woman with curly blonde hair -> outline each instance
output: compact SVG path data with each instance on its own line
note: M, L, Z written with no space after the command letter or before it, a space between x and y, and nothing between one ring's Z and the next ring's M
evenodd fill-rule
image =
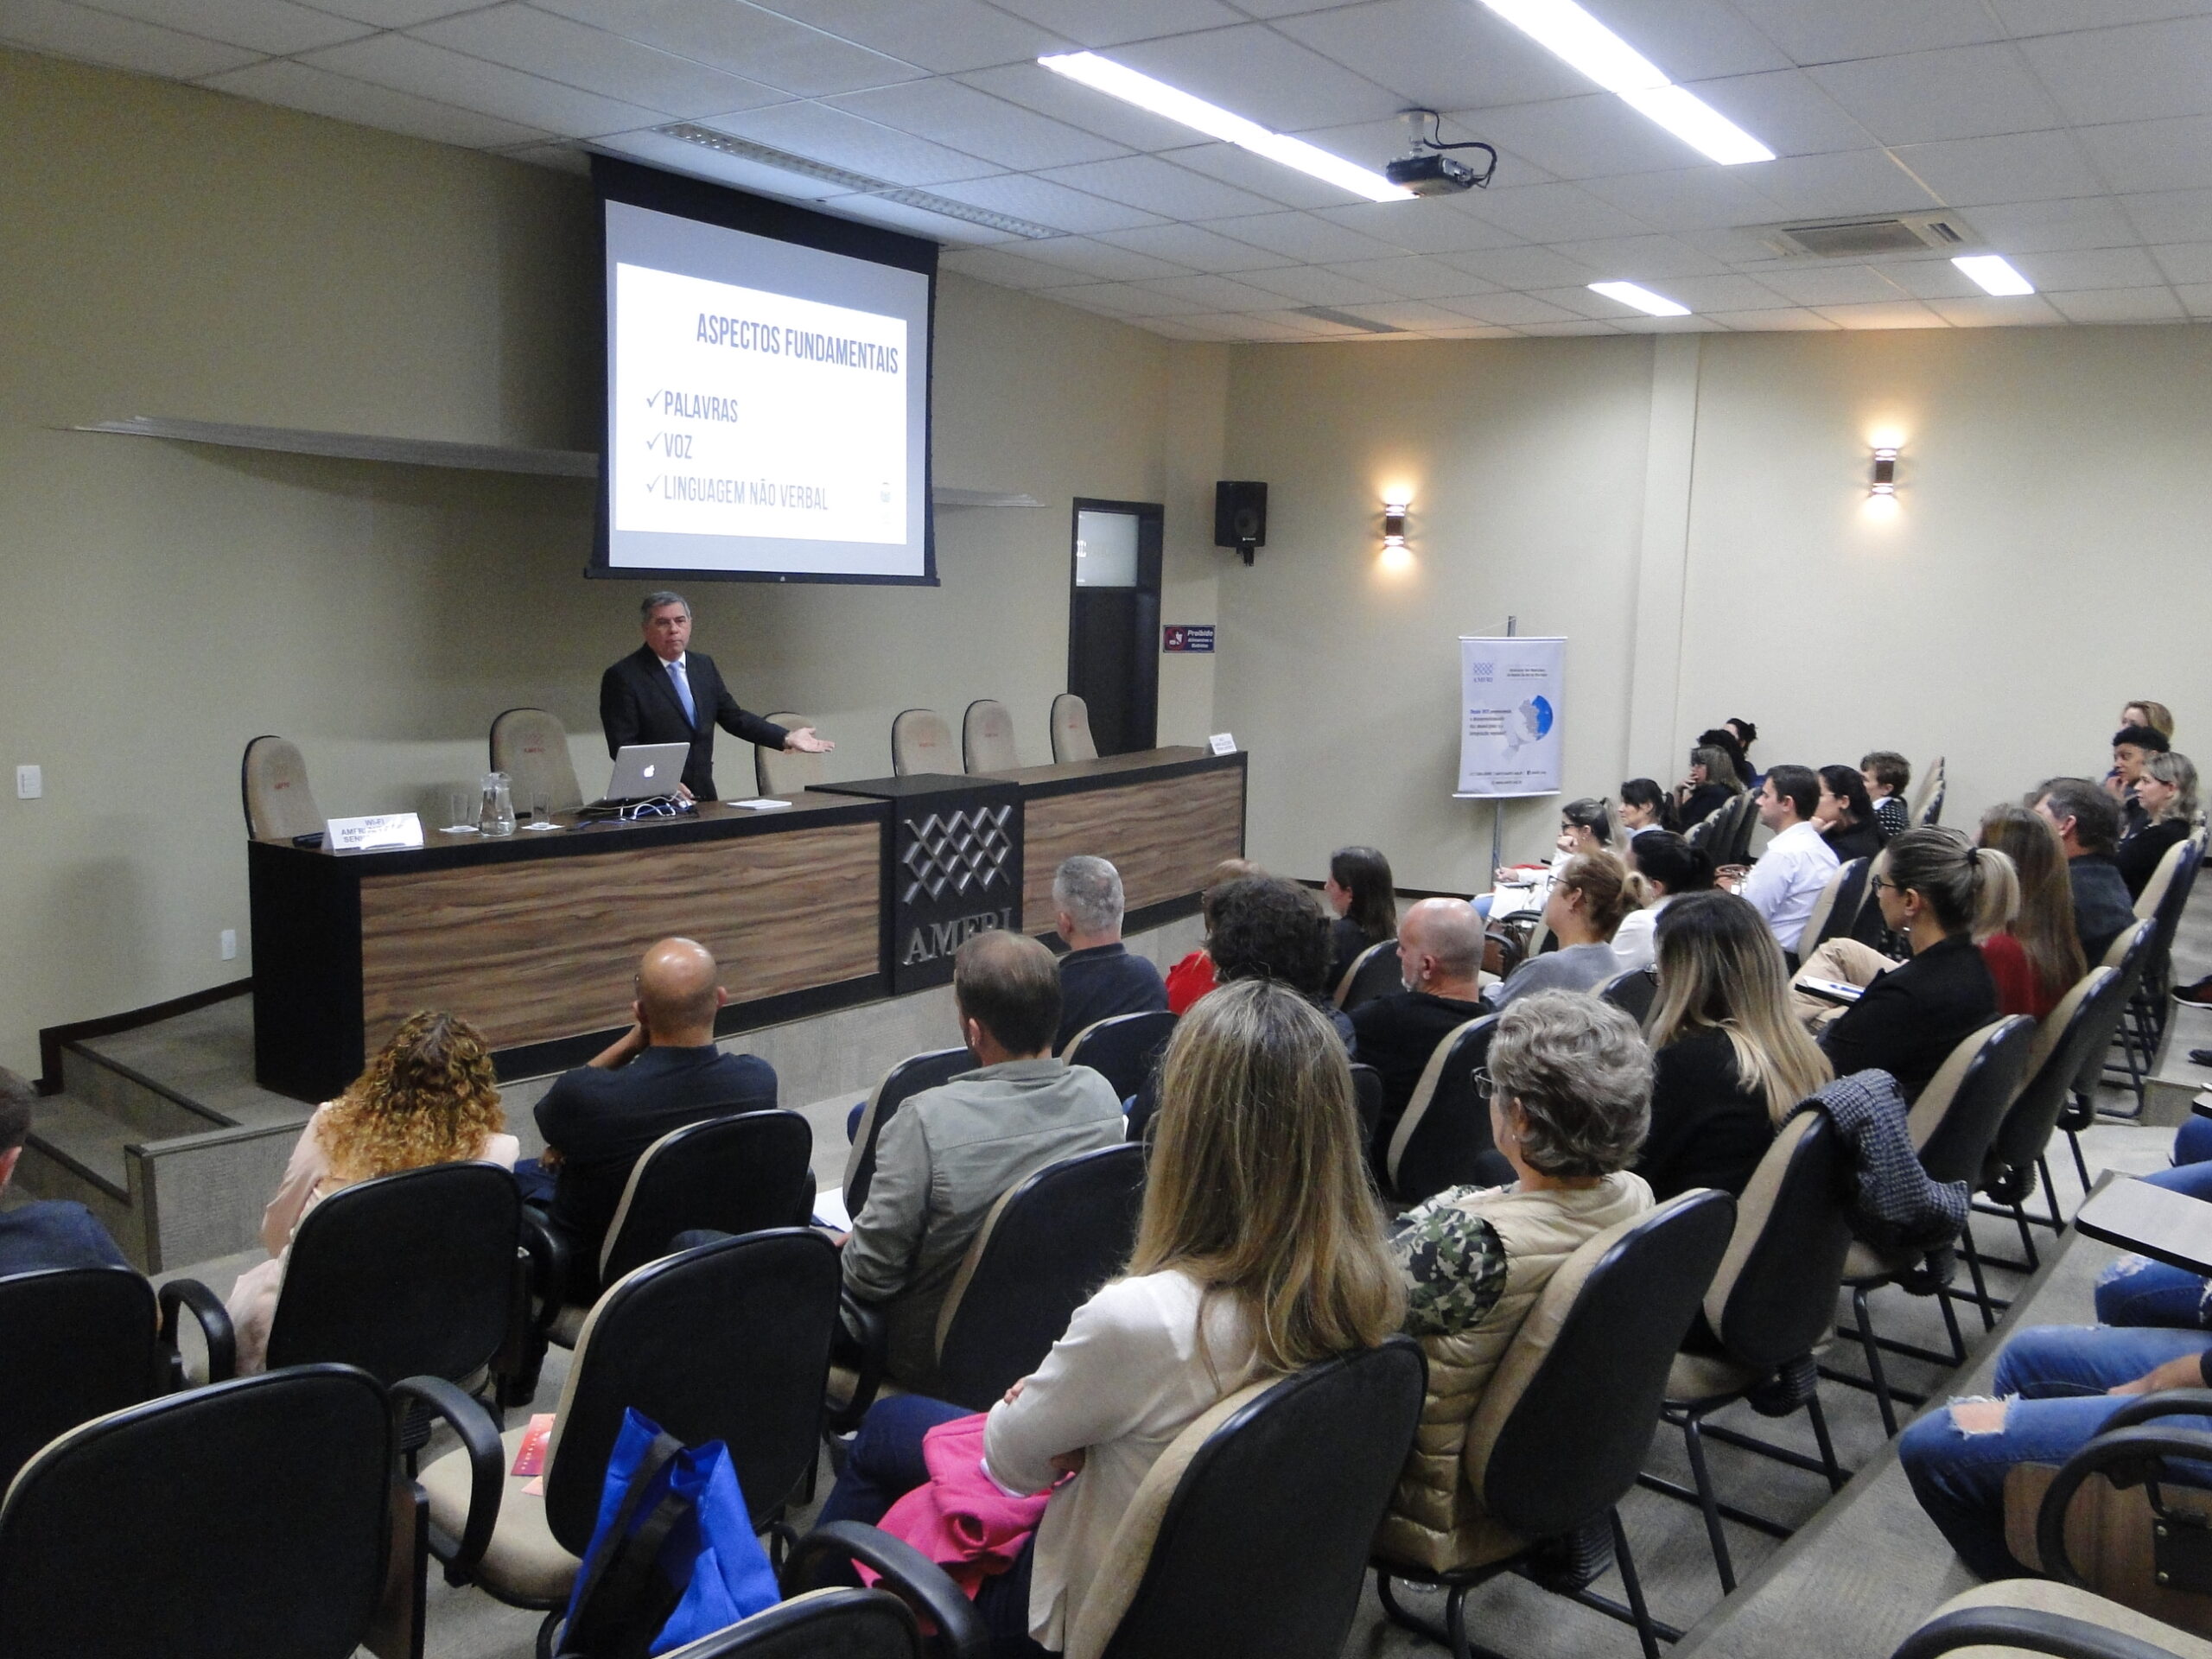
M242 1274L227 1301L237 1334L239 1374L262 1370L289 1243L308 1211L329 1194L361 1180L445 1162L478 1160L511 1166L521 1154L518 1138L507 1134L493 1069L483 1036L466 1020L444 1013L420 1012L405 1020L343 1095L318 1107L296 1145L278 1189L264 1211L260 1236L272 1259Z

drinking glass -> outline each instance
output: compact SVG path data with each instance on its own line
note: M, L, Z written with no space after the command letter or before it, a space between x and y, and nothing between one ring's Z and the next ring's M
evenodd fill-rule
M473 834L479 833L471 811L475 798L465 790L454 789L449 796L449 818L444 832L449 834Z
M531 828L538 830L550 830L555 827L550 821L550 795L542 790L533 793L531 803Z

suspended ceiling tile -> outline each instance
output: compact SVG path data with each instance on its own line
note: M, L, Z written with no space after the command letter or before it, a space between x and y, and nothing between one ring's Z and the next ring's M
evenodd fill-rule
M1668 279L1664 293L1700 315L1761 309L1789 308L1789 302L1775 290L1740 273L1713 276L1688 276Z
M1776 208L1744 176L1745 168L1702 167L1587 180L1580 187L1593 196L1628 213L1658 232L1672 234L1757 223L1774 216Z
M1919 299L1966 298L1985 293L1979 284L1944 257L1934 255L1925 258L1881 261L1870 268L1900 291Z
M1493 188L1466 205L1465 210L1530 242L1549 242L1640 234L1649 228L1629 213L1567 182L1512 188Z
M2067 320L2041 296L1994 296L1980 295L1929 301L1930 308L1955 327L2044 326L2062 324Z
M2212 16L2026 40L2018 48L2069 118L2077 124L2090 124L2212 113L2212 75L2205 72L2212 59Z
M1143 284L1145 290L1172 297L1193 310L1214 313L1269 309L1281 305L1285 295L1268 287L1217 275L1197 275L1162 278Z
M1815 82L1885 144L1905 144L2045 130L2063 124L2058 107L2019 58L2018 48L2010 43L1974 46L1818 67L1808 72Z
M1792 69L1695 82L1688 89L1783 157L1869 149L1877 143L1872 134L1821 87L1808 72ZM1763 164L1746 163L1713 170L1756 182Z
M575 144L564 142L525 144L502 149L494 152L526 163L569 173L580 177L589 177L589 153Z
M1068 49L1073 39L1064 33L1028 22L981 0L760 0L763 8L876 52L943 73L1033 60L1041 54Z
M1808 308L1762 308L1733 311L1717 311L1708 314L1711 320L1734 332L1774 332L1789 331L1836 332L1840 326Z
M2094 195L2104 188L2074 132L2047 131L1910 145L1895 150L1896 160L1948 205L1960 207Z
M1217 232L1308 262L1326 263L1389 255L1400 251L1392 245L1308 213L1282 213L1214 221L1209 227Z
M832 106L871 121L928 138L1014 170L1029 171L1104 159L1129 153L1125 145L1038 113L945 76L841 95L828 101Z
M1087 280L1086 275L1031 258L1005 245L950 251L940 257L939 268L999 286L1021 289L1046 289L1077 284Z
M95 0L99 10L174 29L260 54L283 55L337 43L367 33L369 26L339 18L289 0ZM0 7L0 20L4 20L13 7Z
M233 70L256 60L254 51L58 0L10 0L0 9L0 41L54 55L104 64L165 78L192 79Z
M1408 257L1398 258L1358 261L1323 267L1402 298L1419 300L1467 296L1493 291L1497 285L1458 270L1438 258Z
M2212 179L2212 117L2200 116L2084 127L2078 134L2107 188L2120 194L2195 188Z
M1404 103L1450 111L1479 110L1534 99L1574 96L1589 89L1586 79L1476 0L1374 0L1374 3L1344 6L1282 20L1275 29L1398 94Z
M925 70L735 0L531 0L543 9L741 76L796 97L823 96L924 77Z
M1239 147L1215 142L1183 143L1163 152L1173 162L1288 209L1319 210L1356 203L1356 199L1342 187L1291 168ZM1195 136L1186 131L1182 136L1186 140Z
M2096 250L2056 251L2016 256L2013 262L2039 290L2049 292L2165 285L2169 276L2146 249L2133 247Z
M2139 241L2137 231L2117 200L2101 197L2044 201L2023 201L1974 206L1967 215L1985 245L2012 251L2029 251L2063 248L2114 246ZM2188 239L2189 233L2182 231L2171 239Z
M1884 303L1850 303L1820 306L1821 313L1846 329L1872 330L1938 327L1949 326L1941 315L1918 301L1903 301Z
M2114 238L2114 243L2139 241L2152 244L2212 239L2212 189L2190 189L2123 196L2119 202L2126 219L2139 234Z
M787 95L763 85L515 1L431 23L413 31L417 38L477 58L687 119L723 114L782 101Z
M2149 250L2167 279L2176 285L2212 283L2212 241L2160 245Z
M1486 111L1478 118L1464 119L1484 139L1530 161L1558 178L1572 180L1672 169L1700 159L1697 152L1610 93L1594 93L1569 99L1526 104Z
M1583 319L1567 321L1529 323L1518 326L1517 332L1524 336L1534 338L1591 336L1604 334L1617 334L1623 332L1623 328L1610 322Z
M205 79L201 84L213 89L435 142L477 148L512 145L551 138L550 132L348 78L295 60L268 60L245 68Z
M2212 283L2178 285L2175 290L2191 318L2197 319L2212 317Z
M1439 256L1439 262L1504 289L1531 289L1606 280L1607 272L1568 257L1554 249L1532 245L1511 248L1478 251Z
M1291 257L1256 247L1194 225L1168 225L1128 231L1102 233L1098 239L1122 249L1162 259L1201 273L1239 272L1294 263Z
M1303 303L1354 308L1368 302L1382 302L1401 296L1328 266L1299 265L1249 273L1249 282L1275 295Z
M482 0L316 0L318 9L381 29L408 29L451 14L474 9Z
M1575 314L1528 294L1503 292L1491 295L1449 297L1436 302L1442 308L1471 317L1478 322L1522 328L1533 324L1576 321Z
M1751 181L1777 208L1776 218L1833 218L1853 215L1918 211L1940 205L1937 199L1888 156L1878 149L1838 154L1789 157L1758 165L1758 177Z
M1862 265L1822 265L1808 264L1801 268L1780 268L1762 271L1758 280L1790 302L1827 309L1838 304L1887 302L1900 300L1904 296L1872 268Z
M1550 245L1556 254L1578 264L1606 270L1614 276L1635 280L1719 274L1726 266L1676 238L1656 234Z
M2049 296L2050 303L2070 321L2078 323L2127 323L2181 321L2188 314L2173 291L2165 288L2130 287L2060 293Z
M1131 281L1189 274L1185 268L1171 261L1084 237L1071 237L1025 244L1020 250L1022 257L1064 269L1095 281Z
M2012 34L2019 37L2212 14L2212 0L1993 0L1999 16Z
M570 137L587 137L652 126L666 112L618 101L518 71L473 59L407 35L388 33L303 55L300 61L339 74Z
M1001 174L995 164L855 116L832 105L809 101L793 101L712 118L705 125L816 161L904 186L927 186Z
M590 148L648 162L670 171L780 199L814 202L851 194L844 186L775 168L678 140L651 129L596 138Z
M1980 0L1735 0L1738 10L1795 62L1803 65L1937 49L2003 38L2003 29Z
M1154 156L1135 156L1043 170L1039 176L1179 221L1220 219L1266 213L1276 204Z
M1403 97L1344 67L1264 25L1249 23L1237 27L1128 45L1111 54L1115 60L1278 131L1301 132L1310 128L1392 118L1404 102Z
M1318 210L1317 217L1406 251L1420 254L1435 254L1519 245L1522 239L1504 228L1478 218L1463 205L1471 198L1461 196L1395 203L1363 203Z
M1160 222L1158 216L1039 178L1019 175L1004 175L992 178L949 182L934 188L934 193L1074 233L1129 228Z
M1103 48L1192 30L1232 26L1246 22L1243 14L1216 0L998 0L1004 10L1090 48Z

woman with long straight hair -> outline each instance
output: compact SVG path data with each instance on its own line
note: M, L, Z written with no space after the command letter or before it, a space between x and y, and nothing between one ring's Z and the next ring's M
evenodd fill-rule
M1832 1080L1830 1063L1791 1013L1785 963L1771 931L1750 903L1729 893L1713 891L1681 894L1669 904L1657 928L1658 989L1644 1027L1656 1059L1650 1130L1637 1166L1661 1200L1695 1186L1715 1186L1739 1195L1779 1128L1800 1102Z
M1717 745L1702 744L1690 751L1688 773L1676 790L1675 825L1684 835L1745 791L1728 752Z
M1165 1055L1154 1141L1135 1243L1126 1272L1085 1302L1040 1366L990 1410L983 1435L985 1471L1003 1491L1052 1494L1036 1531L1007 1572L985 1580L975 1599L999 1659L1062 1650L1123 1516L1153 1463L1191 1421L1245 1384L1378 1344L1404 1323L1407 1291L1382 1242L1382 1219L1366 1172L1346 1053L1329 1022L1296 991L1262 979L1222 985L1181 1020ZM897 1497L928 1478L920 1442L928 1428L967 1414L962 1408L907 1395L871 1407L821 1519L877 1521Z
M1818 768L1819 798L1814 820L1840 862L1874 855L1888 838L1882 828L1859 769L1838 764Z
M1874 1067L1891 1072L1909 1103L1915 1099L1959 1041L1998 1017L1997 987L1976 941L2005 927L2018 907L2018 881L2011 858L1993 848L1977 847L1958 829L1930 826L1910 830L1883 849L1871 874L1886 927L1909 939L1911 958L1872 976L1858 999L1821 1032L1821 1043L1839 1077Z
M2196 769L2186 755L2170 751L2148 756L2136 781L2136 802L2145 811L2145 820L2124 836L2113 856L2132 897L2140 898L2170 849L2190 836L2198 811Z
M1387 858L1375 848L1356 845L1338 849L1332 855L1322 895L1335 916L1331 930L1332 963L1327 984L1332 993L1357 957L1373 945L1396 938L1397 912L1394 878Z
M2064 848L2050 820L2022 805L2007 803L1990 808L1980 819L1979 845L2004 852L2012 861L2019 885L2018 909L2010 924L1979 941L1997 988L2000 1013L2044 1019L2088 969L2073 918L2070 885Z

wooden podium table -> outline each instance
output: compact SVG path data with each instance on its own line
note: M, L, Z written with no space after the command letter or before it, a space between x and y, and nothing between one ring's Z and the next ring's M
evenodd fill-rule
M798 793L789 809L756 814L709 802L694 817L631 824L575 825L497 838L430 832L422 850L339 854L270 842L249 842L257 1081L303 1101L334 1096L404 1018L419 1008L445 1008L477 1024L496 1052L502 1077L529 1077L581 1062L618 1033L639 956L658 938L694 937L715 954L731 1000L716 1023L724 1034L944 982L957 938L984 925L1051 933L1052 873L1072 853L1108 857L1122 873L1130 927L1153 926L1193 910L1207 872L1243 850L1245 756L1174 747L988 776L862 780ZM986 825L938 810L954 798L995 815ZM968 861L948 875L950 847L965 837ZM987 863L997 878L986 893L972 877Z

